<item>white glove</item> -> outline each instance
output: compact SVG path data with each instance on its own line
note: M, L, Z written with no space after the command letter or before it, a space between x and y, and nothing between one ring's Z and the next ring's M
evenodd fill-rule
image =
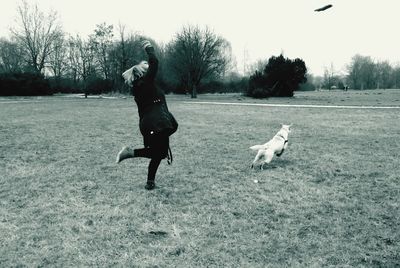
M152 47L151 43L147 40L143 41L142 44L143 49L147 50L146 49L146 48L151 47Z

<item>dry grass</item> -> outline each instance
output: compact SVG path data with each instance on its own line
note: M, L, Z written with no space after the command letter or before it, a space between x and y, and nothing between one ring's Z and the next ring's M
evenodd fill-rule
M169 105L180 124L179 131L170 139L175 159L172 166L161 165L158 176L158 188L150 193L143 189L148 161L137 159L114 165L115 155L124 144L140 146L142 141L137 128L136 108L130 99L80 99L53 97L22 103L0 103L0 266L73 266L206 267L323 267L331 266L390 267L400 266L400 223L399 149L400 131L399 110L347 110L343 109L222 106L182 103L182 96L169 96ZM255 102L292 103L333 104L373 104L378 97L382 105L393 105L400 96L400 91L383 90L360 92L319 92L298 94L294 99L274 99ZM254 153L247 147L266 141L277 131L281 122L294 123L288 150L262 171L249 169ZM199 100L216 100L254 101L237 95L199 96ZM344 96L350 96L348 103L339 100Z

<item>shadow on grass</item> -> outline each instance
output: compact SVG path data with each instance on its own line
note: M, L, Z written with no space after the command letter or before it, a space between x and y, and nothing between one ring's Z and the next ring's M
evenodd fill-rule
M274 158L271 163L267 164L265 162L262 166L262 170L260 165L260 167L255 167L255 170L259 170L263 171L275 169L280 168L285 168L289 166L291 166L295 163L292 160L276 158L276 159Z

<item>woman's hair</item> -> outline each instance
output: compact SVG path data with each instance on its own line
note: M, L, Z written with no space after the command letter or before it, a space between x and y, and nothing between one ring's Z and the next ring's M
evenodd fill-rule
M139 64L135 65L129 69L125 71L122 75L126 83L130 86L132 86L133 81L134 81L144 76L147 71L149 66L147 61L141 61Z

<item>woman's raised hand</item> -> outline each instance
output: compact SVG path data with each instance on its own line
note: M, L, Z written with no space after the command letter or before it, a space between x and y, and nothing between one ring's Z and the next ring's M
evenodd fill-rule
M143 49L146 49L148 47L152 47L151 43L147 40L143 40L145 41L142 41L142 45Z

